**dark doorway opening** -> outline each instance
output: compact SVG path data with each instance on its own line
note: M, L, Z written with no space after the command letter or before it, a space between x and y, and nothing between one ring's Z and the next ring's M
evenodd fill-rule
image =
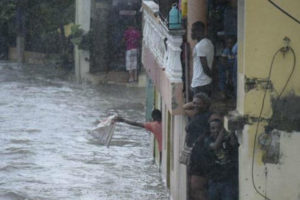
M91 54L91 68L90 72L98 72L121 71L125 71L125 54L126 50L124 41L123 36L125 31L128 26L136 26L141 32L141 13L140 11L141 5L140 1L136 0L114 0L112 1L108 1L104 4L103 1L96 1L96 5L94 9L94 13L92 18L91 29L93 32L93 46Z

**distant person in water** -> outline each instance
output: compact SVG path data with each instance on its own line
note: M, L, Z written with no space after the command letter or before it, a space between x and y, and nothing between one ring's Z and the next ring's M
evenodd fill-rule
M162 143L162 126L161 121L162 117L161 115L161 111L157 109L154 109L151 114L152 118L153 121L149 122L145 122L145 123L133 121L128 120L121 117L116 117L115 122L122 122L138 127L144 128L149 131L152 132L156 140L157 140L160 154L160 161L161 161Z
M141 37L141 35L139 31L134 27L133 26L129 26L125 32L124 35L124 39L126 43L126 69L129 73L129 78L128 82L132 82L137 81L137 65L138 55L139 41Z

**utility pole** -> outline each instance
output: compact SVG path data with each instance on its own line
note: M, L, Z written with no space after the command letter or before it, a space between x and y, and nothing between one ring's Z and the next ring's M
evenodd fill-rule
M17 47L17 57L18 63L23 63L24 61L25 42L25 14L24 16L25 8L24 10L25 6L24 7L26 0L24 3L24 0L17 0L16 18L16 22L17 28L16 26L17 32L17 37L16 41Z

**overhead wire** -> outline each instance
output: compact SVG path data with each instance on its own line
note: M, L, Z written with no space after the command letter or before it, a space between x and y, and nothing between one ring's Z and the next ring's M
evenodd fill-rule
M292 19L299 24L300 24L300 20L299 20L286 11L274 2L272 0L268 0L270 3L286 15Z
M275 55L273 55L270 67L268 74L267 81L268 79L267 84L262 101L262 105L260 110L258 119L255 132L254 139L253 150L252 157L251 172L252 184L255 191L262 197L267 200L272 200L266 196L268 195L263 194L256 186L254 176L254 165L255 153L257 145L256 143L258 132L259 126L261 121L263 109L264 109L266 95L271 82L271 76L273 68L273 66L276 56L286 48L288 48L284 50L289 50L292 52L293 56L293 66L288 78L283 88L279 94L277 98L277 100L279 100L286 89L288 84L290 81L295 69L296 63L296 55L294 50L290 47L282 47L273 54Z

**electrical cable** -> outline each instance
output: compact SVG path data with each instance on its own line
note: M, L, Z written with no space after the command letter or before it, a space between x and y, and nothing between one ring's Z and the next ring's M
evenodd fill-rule
M294 17L289 13L282 8L274 2L272 0L268 0L270 3L282 12L289 17L295 21L299 24L300 24L300 20L299 20Z
M283 49L284 47L276 51L272 58L272 59L268 75L267 80L267 85L264 94L262 102L262 104L259 115L255 132L254 139L253 151L252 156L251 175L252 179L252 183L253 187L257 193L265 199L268 200L272 200L269 198L261 192L258 189L255 184L254 175L254 160L256 147L256 143L258 132L258 130L260 123L265 102L266 95L271 81L271 75L273 68L273 66L275 59L279 52L282 52L283 50L288 51L286 50L291 50L294 59L293 60L293 66L290 74L283 88L278 96L277 100L281 97L287 86L294 72L296 64L296 55L292 47L287 47L287 49Z
M277 100L278 100L280 99L288 84L294 72L296 64L296 55L294 49L290 47L287 47L289 51L290 50L292 52L293 56L293 66L290 74L282 90L278 96Z
M280 51L280 50L281 49L277 50L275 54L273 55L267 79L268 79L267 85L265 90L262 102L262 104L259 115L258 120L254 137L254 141L252 157L251 171L252 183L253 187L258 194L268 200L270 200L266 195L262 194L258 189L255 184L254 175L254 161L256 146L256 142L257 138L258 130L259 127L262 114L265 102L266 94L267 94L267 90L270 84L270 79L274 61L277 55Z
M281 97L284 91L285 91L288 84L291 78L294 73L296 65L296 55L293 48L289 47L287 47L287 50L290 50L292 52L293 56L293 66L288 78L284 86L278 96L274 102L275 102L273 110L276 111L277 107L277 103L278 101ZM272 126L273 121L273 117L269 122L269 124L271 124Z

